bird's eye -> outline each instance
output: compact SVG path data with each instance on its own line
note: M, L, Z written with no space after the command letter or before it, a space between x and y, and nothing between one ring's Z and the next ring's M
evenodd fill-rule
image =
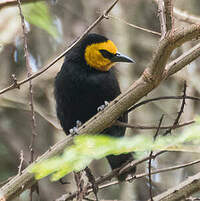
M115 55L106 50L102 49L103 50L99 50L99 51L102 55L104 57L110 59Z

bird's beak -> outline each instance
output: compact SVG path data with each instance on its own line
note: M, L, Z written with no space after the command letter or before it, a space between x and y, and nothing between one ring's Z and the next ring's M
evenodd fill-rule
M118 52L114 55L115 56L111 58L111 61L114 62L122 62L135 63L135 61L127 56L122 54Z

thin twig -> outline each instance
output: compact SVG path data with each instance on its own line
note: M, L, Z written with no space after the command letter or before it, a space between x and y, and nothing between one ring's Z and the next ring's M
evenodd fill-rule
M86 175L92 187L94 195L95 195L96 201L98 201L98 196L97 195L98 191L98 187L95 183L95 178L91 171L89 167L86 167L85 169ZM85 197L84 199L86 199Z
M106 16L109 18L111 18L121 22L129 26L136 28L136 29L144 31L158 36L161 36L161 33L147 29L136 25L130 23L125 20L122 19L118 17L114 16L110 14Z
M118 120L112 125L114 125L122 127L126 127L134 129L148 130L152 129L156 130L154 129L158 129L158 127L156 126L146 126L138 125L134 125L127 123L122 122ZM175 129L179 128L195 123L195 121L193 120L191 121L190 121L183 123L177 125L172 128L172 126L162 126L161 125L160 130L163 129L168 129L170 128Z
M189 196L191 197L187 198L186 197L186 201L200 201L200 198L193 197Z
M165 10L165 8L164 1L162 0L158 0L158 14L160 22L161 32L161 39L159 40L162 40L165 36L167 31L166 26Z
M179 8L175 8L173 9L175 18L181 21L182 21L192 24L199 24L200 22L200 16L196 16L190 13L188 13L182 10L177 9Z
M133 167L146 161L149 160L149 156L146 157L139 160L135 160L128 163L128 164L121 166L123 167L117 168L113 170L109 173L107 173L107 174L96 179L95 183L97 186L105 182L106 181L108 181L115 176L116 177L118 175L123 174L123 172L128 172ZM77 191L72 194L68 196L66 200L70 200L74 198L75 196L76 198ZM153 158L163 153L165 153L165 151L160 151L158 152L154 154L153 154L152 158ZM83 190L88 193L89 189L92 189L92 186L90 185L88 186Z
M164 0L165 10L166 27L166 30L167 32L172 30L173 28L173 5L172 0Z
M0 9L4 7L10 6L14 6L18 4L16 0L1 0L0 5ZM22 3L28 3L33 2L40 1L42 0L23 0Z
M193 47L174 60L168 64L167 65L165 71L166 78L164 79L166 79L172 75L179 71L184 67L182 66L185 66L190 63L194 60L200 56L200 43L199 43Z
M77 192L78 192L76 196L77 201L82 201L84 196L84 192L83 189L84 185L84 181L82 177L82 171L78 172L73 172L74 176L74 178L77 188Z
M151 151L149 155L150 159L149 157L148 170L149 176L148 174L149 178L149 182L150 188L149 186L150 197L151 201L153 201L153 197L152 186L151 171L151 166L153 151ZM153 141L155 141L159 133L160 129L164 116L163 114L160 119L159 124L153 139L155 140Z
M148 103L157 101L161 100L176 99L183 99L183 96L162 96L164 97L160 97L144 100L146 101L142 101L134 105L130 108L129 109L127 112L129 113L130 112L143 105ZM200 98L198 97L189 96L185 96L185 99L195 100L196 101L200 101Z
M23 150L21 150L20 153L20 163L18 169L18 175L21 175L23 162L24 162L24 157Z
M198 173L194 175L189 177L183 181L179 184L174 186L175 187L170 188L162 193L154 197L154 201L173 201L184 200L188 197L195 193L195 192L199 192L200 180L200 173Z
M33 97L32 80L29 80L29 95L30 101L29 103L31 111L31 128L32 132L30 146L29 144L30 154L30 162L31 164L34 160L34 149L35 137L37 136L36 129L35 114L34 110ZM21 20L21 24L23 33L24 47L25 58L26 62L27 76L28 79L31 76L32 72L30 61L30 58L28 50L27 39L27 32L25 24L25 20L22 12L21 5L21 1L19 0L17 0L18 4L19 12ZM33 186L32 188L31 186L30 195L30 200L32 201ZM17 85L19 87L16 80L16 84L14 85Z
M200 163L200 160L196 160L194 161L180 165L173 166L171 167L158 169L151 172L152 176L153 174L157 174L159 173L171 171L186 167ZM140 174L128 177L128 178L125 180L129 182L137 179L143 178L147 176L148 176L149 173L143 173L141 174ZM99 186L99 189L108 188L106 187L114 185L119 184L119 181L112 181L114 182L110 182L106 184L104 184ZM76 196L77 192L74 192L74 193L70 195L67 197L65 197L65 201L67 201L71 200ZM92 190L91 185L89 188L88 186L87 192L88 194L92 192ZM97 179L96 181L98 186L100 184ZM146 159L149 160L149 157L144 158ZM159 154L162 152L158 152Z
M32 82L33 81L29 80L29 95L30 101L29 106L30 104L31 113L32 131L31 142L29 146L30 152L31 153L30 158L30 163L32 163L34 159L34 150L33 148L35 140L35 136L37 135L36 130L35 114L34 110L33 97ZM22 12L21 5L21 1L19 0L17 0L18 4L19 11L21 19L21 23L23 32L24 48L25 58L26 62L27 76L28 79L31 76L32 72L30 61L30 58L28 50L27 39L27 31L25 25L25 20Z
M120 0L115 0L95 21L79 36L77 40L70 45L70 47L69 47L64 51L57 57L47 65L42 68L37 73L33 74L29 77L22 80L17 83L17 86L20 86L33 79L44 73L46 71L51 67L59 60L70 50L86 35L99 23L106 17L111 10L117 3ZM13 84L1 90L0 91L0 95L17 87Z
M167 130L166 131L163 135L165 136L166 135L170 133L171 133L171 132L176 125L178 125L178 123L183 112L185 104L186 94L186 87L187 89L186 81L184 81L184 87L183 92L182 101L180 109L180 111L179 111L177 116L174 122L172 127Z
M84 197L84 200L91 201L96 201L96 200ZM115 200L114 199L114 201L115 201Z

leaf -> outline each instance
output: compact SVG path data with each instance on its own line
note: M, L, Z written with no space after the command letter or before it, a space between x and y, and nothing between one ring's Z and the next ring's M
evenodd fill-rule
M22 5L22 10L26 20L31 24L32 24L48 32L53 38L57 38L58 36L58 32L54 25L53 25L51 16L50 15L47 5L45 2L37 2L33 3L30 3Z
M117 138L101 135L88 135L76 136L74 139L74 143L75 144L64 150L64 152L61 156L57 156L47 160L37 163L27 169L31 172L35 174L36 179L40 179L50 174L53 174L51 178L52 181L56 181L72 171L79 171L83 169L94 159L99 159L111 154L117 155L122 153L142 151L143 152L153 150L184 151L191 152L200 153L200 147L195 145L200 142L200 119L198 116L196 123L193 125L188 127L181 135L167 136L160 136L154 141L152 137L148 135L140 135L133 137L129 137Z

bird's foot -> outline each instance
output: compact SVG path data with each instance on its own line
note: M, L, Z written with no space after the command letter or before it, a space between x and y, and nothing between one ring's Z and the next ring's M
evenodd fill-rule
M82 126L82 122L79 120L77 120L76 123L76 127L79 128Z
M109 103L108 101L104 101L104 104L98 107L97 110L98 112L104 110L106 106L107 107Z
M78 130L82 125L81 121L79 120L76 121L76 126L70 129L69 132L71 135L77 135L78 134Z

